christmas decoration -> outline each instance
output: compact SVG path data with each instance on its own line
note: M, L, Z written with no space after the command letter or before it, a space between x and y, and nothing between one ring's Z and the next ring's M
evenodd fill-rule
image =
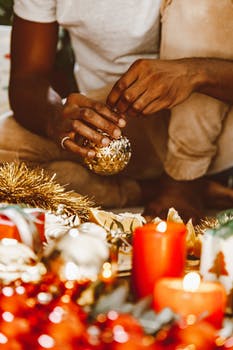
M57 238L64 235L66 233L72 228L77 228L81 223L81 221L78 215L68 215L63 213L63 207L61 204L58 209L57 214L54 214L50 212L46 212L45 217L45 225L44 232L46 239L48 242Z
M19 279L23 281L31 282L40 281L41 277L46 271L44 265L40 262L38 257L29 247L24 244L18 242L17 240L5 238L0 241L0 281L4 284L8 284Z
M96 153L94 158L85 158L84 163L90 170L100 175L112 175L121 172L127 165L131 157L131 148L129 140L123 136L118 139L112 140L108 146L104 147L99 147L91 143L88 143L88 146L94 149Z
M55 182L55 175L51 177L42 169L38 168L30 168L24 163L12 162L14 163L4 163L0 168L0 201L3 202L30 206L31 207L36 207L56 213L60 205L62 205L63 213L71 215L75 214L79 216L81 220L86 221L89 216L89 210L93 203L86 197L79 195L72 191L65 191L65 188Z
M220 224L214 229L207 229L204 234L203 238L201 259L200 266L200 271L205 280L216 280L222 283L225 288L229 298L229 312L233 313L233 297L232 293L233 287L233 262L232 258L233 242L233 220L226 220L224 224Z
M233 221L233 209L230 209L223 211L217 214L217 219L219 223L219 224L223 225L231 221Z
M200 224L196 225L195 227L195 231L197 235L199 235L197 234L203 235L207 229L216 228L219 224L219 222L217 218L213 217L206 217L203 219L201 219Z
M186 254L186 226L182 223L167 221L162 221L158 223L148 223L141 227L136 228L133 237L133 271L132 269L133 286L136 294L140 297L153 294L153 288L158 279L165 277L178 277L183 275L185 266Z
M125 234L132 234L134 231L136 227L141 226L146 223L145 219L141 214L137 213L132 213L126 212L117 214L109 211L102 210L95 208L90 208L90 221L94 222L101 226L108 232L111 234L113 232L121 232Z
M154 291L154 304L155 310L159 311L166 307L170 307L175 312L181 316L185 323L192 317L196 320L203 319L218 328L222 326L223 319L226 306L226 292L224 288L220 283L203 281L200 278L199 274L195 272L187 273L184 278L162 278L155 284Z
M44 252L43 257L48 270L57 275L63 281L71 280L82 282L88 280L96 280L102 265L108 259L109 251L106 240L107 233L99 226L93 223L85 223L76 228L70 229L67 233L47 246Z
M41 251L42 247L42 243L45 241L44 228L44 222L45 216L44 211L38 209L24 208L19 206L13 205L0 205L0 239L7 238L12 238L17 240L25 244L37 252Z
M15 205L1 204L0 209L0 232L2 238L0 242L0 348L4 350L26 350L30 349L41 350L49 349L54 350L172 350L230 350L233 345L233 324L231 316L225 317L221 327L206 322L205 312L197 317L190 315L184 321L180 315L180 308L176 313L167 307L166 301L168 297L167 292L161 294L165 307L159 311L154 312L151 296L137 299L133 289L131 277L118 277L122 274L115 275L114 265L119 264L119 252L123 246L129 248L128 259L132 259L132 243L135 227L146 226L141 217L134 218L130 215L114 217L105 223L106 214L97 212L92 220L100 223L83 222L75 212L63 212L63 204L59 203L55 212ZM210 254L213 258L207 272L222 284L229 275L230 258L232 229L232 221L228 220L223 224L219 222L214 231L213 237L218 241L209 246ZM191 223L188 234L189 239L184 242L191 248L187 251L193 253L197 236ZM38 231L36 236L40 243L45 236L45 242L38 251L34 242L34 233L35 226ZM173 221L179 221L176 211L170 211L167 222L173 226ZM200 245L206 245L204 236L209 233L205 228L205 233L198 234L204 239L198 241ZM142 284L145 283L145 272L139 275ZM155 251L150 256L150 264L154 264ZM159 227L165 223L159 220L152 224ZM230 243L228 252L226 244L223 250L223 242ZM34 224L24 228L28 220ZM39 216L44 213L45 221ZM174 246L174 253L180 255ZM174 292L170 298L174 298Z

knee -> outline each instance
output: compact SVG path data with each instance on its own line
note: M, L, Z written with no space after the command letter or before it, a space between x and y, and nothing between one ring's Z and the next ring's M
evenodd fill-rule
M171 59L185 57L204 57L233 58L233 43L232 39L233 29L233 6L232 1L228 0L217 1L207 0L196 0L194 5L193 0L173 0L168 2L163 13L162 20L162 33L161 54L162 58Z

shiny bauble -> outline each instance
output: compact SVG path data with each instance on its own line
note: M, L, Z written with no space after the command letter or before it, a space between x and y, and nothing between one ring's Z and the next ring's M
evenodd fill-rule
M131 146L129 141L124 135L118 139L111 140L110 144L104 147L100 147L92 144L91 142L87 143L87 146L92 148L96 153L94 158L87 158L89 157L84 158L84 162L87 167L92 171L97 174L107 176L116 174L122 171L128 164L131 157Z

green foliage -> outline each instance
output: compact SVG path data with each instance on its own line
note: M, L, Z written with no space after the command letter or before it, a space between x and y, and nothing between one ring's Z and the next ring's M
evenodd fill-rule
M0 0L0 25L10 25L12 21L13 7L13 0Z

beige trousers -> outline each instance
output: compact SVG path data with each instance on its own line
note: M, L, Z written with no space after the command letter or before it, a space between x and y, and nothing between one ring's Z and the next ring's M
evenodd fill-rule
M172 110L170 116L161 114L154 117L130 120L124 132L129 138L132 145L132 160L124 172L116 176L106 177L95 175L78 163L78 159L62 149L49 140L34 134L18 125L12 116L6 116L0 120L0 162L21 161L42 166L52 174L57 173L57 181L78 192L87 195L95 200L97 204L103 207L121 207L139 204L141 192L137 180L156 177L165 169L167 173L176 179L189 180L199 177L207 173L215 173L233 166L233 158L231 151L233 144L233 108L217 100L201 94L193 94L189 99ZM233 4L231 0L195 0L195 6L192 0L166 0L162 8L162 28L161 57L169 59L183 57L220 57L233 59ZM91 95L97 99L102 99L107 93L107 89L102 90Z
M207 173L215 173L223 170L233 165L233 156L231 152L233 148L233 107L205 95L195 93L183 103L172 110L169 126L168 150L163 163L166 171L175 179L194 179ZM165 0L162 11L162 32L160 58L173 59L187 57L209 57L233 59L233 0L223 0L219 1L211 0Z

